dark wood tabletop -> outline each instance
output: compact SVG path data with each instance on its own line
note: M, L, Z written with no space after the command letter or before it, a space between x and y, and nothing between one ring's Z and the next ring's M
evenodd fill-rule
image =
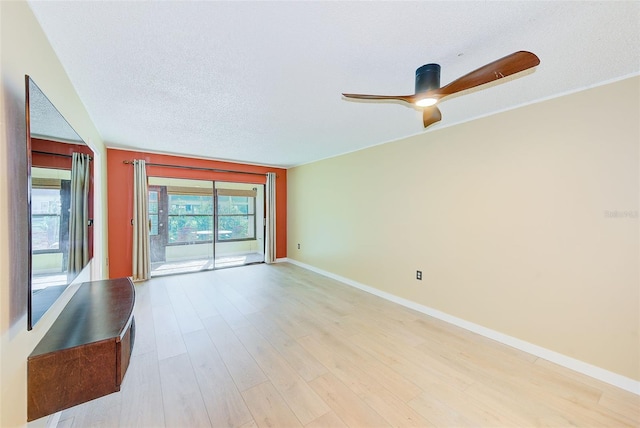
M135 292L134 287L130 279L126 278L88 282L81 285L42 340L34 349L29 358L86 344L116 337L122 333L132 314L135 300ZM80 324L85 328L77 328Z

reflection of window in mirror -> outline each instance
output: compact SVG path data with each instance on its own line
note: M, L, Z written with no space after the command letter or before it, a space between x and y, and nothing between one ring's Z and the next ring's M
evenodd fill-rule
M29 125L27 137L28 158L32 167L28 172L32 186L29 190L31 197L32 212L29 232L30 261L29 268L28 331L32 328L88 263L92 255L92 236L91 219L93 211L92 169L91 160L94 154L31 79L25 75L26 90L25 95L25 122Z
M51 286L67 285L67 262L69 231L69 209L71 172L68 170L33 167L32 172L32 248L33 255L32 264L33 283L32 287L33 291L44 289Z

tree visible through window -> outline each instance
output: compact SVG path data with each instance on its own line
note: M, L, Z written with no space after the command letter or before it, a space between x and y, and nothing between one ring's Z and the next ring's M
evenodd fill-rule
M256 227L255 210L255 195L251 196L242 195L253 192L218 189L216 193L217 201L217 242L224 242L242 240L256 239L255 231Z
M32 192L32 250L35 252L39 251L56 250L60 249L61 200L60 189L42 188L33 187Z
M168 194L168 230L169 244L180 243L190 243L206 241L212 241L213 219L213 198L209 196L174 194Z
M148 198L149 208L150 233L152 237L161 235L166 236L163 246L206 243L211 242L225 242L249 240L256 240L256 189L238 189L216 188L214 193L212 188L181 186L157 187L167 189L164 197L160 195L161 191L154 188L149 190Z

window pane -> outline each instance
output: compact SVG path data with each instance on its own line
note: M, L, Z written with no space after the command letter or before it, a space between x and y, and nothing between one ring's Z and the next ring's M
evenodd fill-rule
M34 215L32 218L32 251L43 250L59 249L60 225L60 216L56 215Z
M239 196L223 195L217 194L218 232L217 241L227 241L249 239L255 239L255 198L250 196Z
M156 191L150 191L149 194L149 204L148 206L150 215L151 214L157 214L158 212L158 192Z
M231 199L231 203L237 206L244 206L248 205L248 197L244 197L232 196Z
M61 204L60 189L52 189L34 188L32 191L32 214L55 214L59 215L61 211Z
M32 188L32 251L43 250L60 249L60 222L61 204L60 189L54 189Z
M203 214L213 215L213 198L210 196L186 195L172 194L168 196L169 202L169 215L175 215L188 214L192 215Z
M212 241L213 227L212 216L208 215L170 215L168 229L169 243L184 243L202 241Z
M152 236L158 235L158 215L156 214L150 214L149 217L151 223L151 227L150 234Z
M250 215L244 216L243 215L227 216L220 215L218 218L218 240L222 241L226 240L255 239L255 217Z
M231 201L231 197L227 196L218 196L218 204L217 208L219 214L232 214L233 212L233 205Z
M243 214L247 214L249 213L248 206L245 204L236 204L235 206L237 213Z

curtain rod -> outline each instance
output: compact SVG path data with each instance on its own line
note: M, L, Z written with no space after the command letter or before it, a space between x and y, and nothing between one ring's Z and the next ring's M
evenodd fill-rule
M30 151L33 153L49 155L63 157L71 158L74 156L67 154L53 153L49 152L34 150ZM89 160L93 160L93 157L89 156Z
M193 170L197 170L214 172L233 173L241 174L254 175L265 176L267 173L261 173L242 171L211 168L186 166L166 164L150 163L146 163L147 166L167 167L172 168ZM128 161L126 160L122 162L125 164L133 164L137 161Z

